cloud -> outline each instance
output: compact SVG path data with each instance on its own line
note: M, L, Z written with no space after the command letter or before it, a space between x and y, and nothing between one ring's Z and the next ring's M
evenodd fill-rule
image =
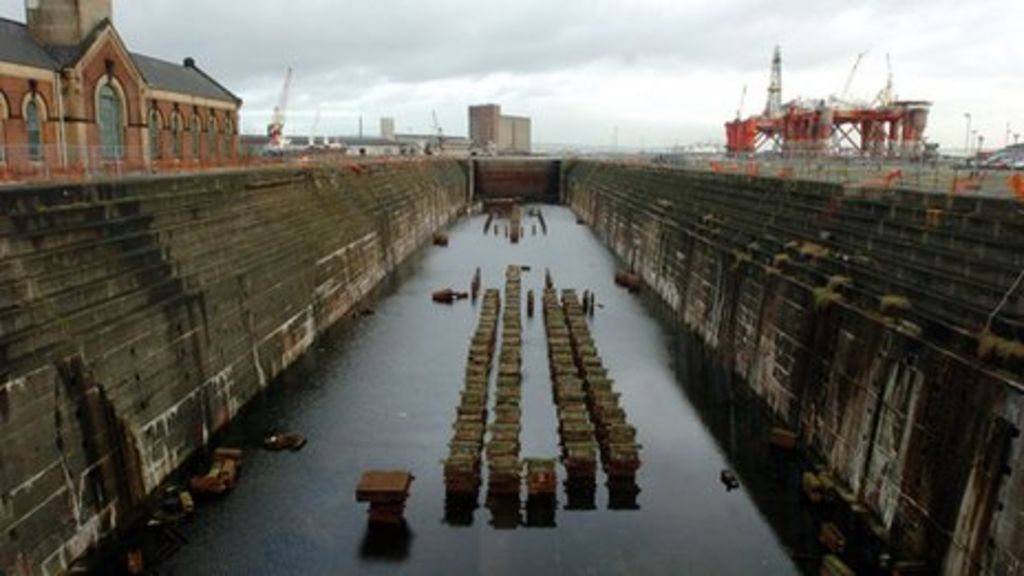
M872 96L885 84L885 53L891 53L899 95L936 101L930 135L946 146L963 145L963 112L970 110L989 141L1001 143L1007 120L1024 129L1019 63L1024 61L1024 49L1015 40L1024 4L1002 0L919 0L850 2L843 0L723 0L713 3L690 0L431 0L383 0L341 3L334 0L152 0L115 2L115 23L133 50L176 61L189 54L246 100L242 127L260 132L277 99L286 68L296 68L290 130L306 131L319 108L325 130L354 132L361 114L374 127L378 116L397 116L400 129L427 130L434 109L448 133L466 132L466 105L480 101L500 101L509 111L534 116L536 140L606 144L617 127L622 143L657 145L723 138L721 124L735 114L743 84L749 85L745 109L748 113L762 108L772 46L783 45L785 97L823 97L841 90L857 52L869 52L852 85L857 95ZM21 0L0 0L0 14L22 20Z

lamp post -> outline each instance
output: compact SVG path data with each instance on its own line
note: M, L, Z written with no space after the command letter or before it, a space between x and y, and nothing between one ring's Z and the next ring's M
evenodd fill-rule
M965 143L964 149L967 156L970 156L970 147L971 125L972 116L969 112L963 114L966 120Z
M978 134L977 139L978 144L977 147L977 152L980 156L983 150L984 139L985 139L983 134Z
M978 134L978 130L974 129L975 130L971 130L971 138L969 139L968 150L968 156L974 155L975 151L971 146L976 141Z

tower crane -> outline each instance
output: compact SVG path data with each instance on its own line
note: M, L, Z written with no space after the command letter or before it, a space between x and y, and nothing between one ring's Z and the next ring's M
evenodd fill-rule
M292 68L288 67L286 76L278 104L274 109L273 115L267 129L269 139L268 152L281 154L288 143L282 134L285 126L286 114L293 72Z
M747 85L746 82L743 86L739 103L736 114L736 119L740 121L742 114L742 109L743 109L747 92Z

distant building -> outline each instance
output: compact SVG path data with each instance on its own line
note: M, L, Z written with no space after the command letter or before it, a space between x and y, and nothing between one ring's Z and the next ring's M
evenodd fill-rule
M390 117L385 117L380 119L380 137L389 140L395 140L396 133L395 126L395 119Z
M91 169L112 165L141 168L169 165L195 166L226 163L237 158L237 125L241 100L198 67L191 57L178 64L130 52L112 24L112 0L32 0L27 3L27 24L0 18L0 170L14 175L48 169Z
M472 148L478 151L491 151L501 154L529 154L532 148L531 143L531 121L528 117L508 116L503 116L499 105L494 104L475 105L469 108L469 129Z
M498 144L498 153L527 154L531 153L531 120L525 117L511 116L501 116Z
M469 156L470 146L470 140L464 137L459 137L443 135L439 136L430 134L398 134L395 139L403 145L403 154L414 155L424 155Z

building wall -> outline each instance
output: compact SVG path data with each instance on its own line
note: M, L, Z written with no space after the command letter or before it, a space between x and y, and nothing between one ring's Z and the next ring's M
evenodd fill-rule
M0 252L9 266L0 298L0 449L0 570L5 574L59 574L102 537L124 526L145 496L150 493L314 343L319 335L351 312L364 295L465 206L468 188L465 166L442 161L427 163L376 164L370 169L266 170L71 186L11 188L0 196Z
M501 108L497 105L489 104L485 105L471 106L469 110L470 139L473 147L483 148L491 144L498 145L500 136Z
M505 116L500 116L500 124L498 146L498 151L503 153L528 154L531 150L531 120L525 117Z
M0 165L0 178L46 177L65 172L138 170L147 168L170 169L230 164L238 159L238 106L233 102L215 101L151 89L147 86L112 29L107 29L73 69L60 75L60 99L57 93L58 75L52 71L0 62L0 92L7 104L6 117L0 116L4 160ZM121 139L124 149L122 157L115 162L103 158L97 121L97 86L113 83L122 97L123 124ZM43 161L30 161L27 131L22 113L22 104L30 89L33 82L37 96L46 109L43 127ZM156 105L162 117L161 138L161 158L151 158L149 140L149 108ZM172 153L171 112L176 109L183 115L182 156L176 159ZM191 118L194 114L200 118L200 154L193 154L191 142ZM214 117L222 147L211 147L209 139L209 120ZM225 120L231 118L232 134L224 135ZM63 123L60 115L61 103L64 111ZM63 143L60 136L62 127L65 136Z

